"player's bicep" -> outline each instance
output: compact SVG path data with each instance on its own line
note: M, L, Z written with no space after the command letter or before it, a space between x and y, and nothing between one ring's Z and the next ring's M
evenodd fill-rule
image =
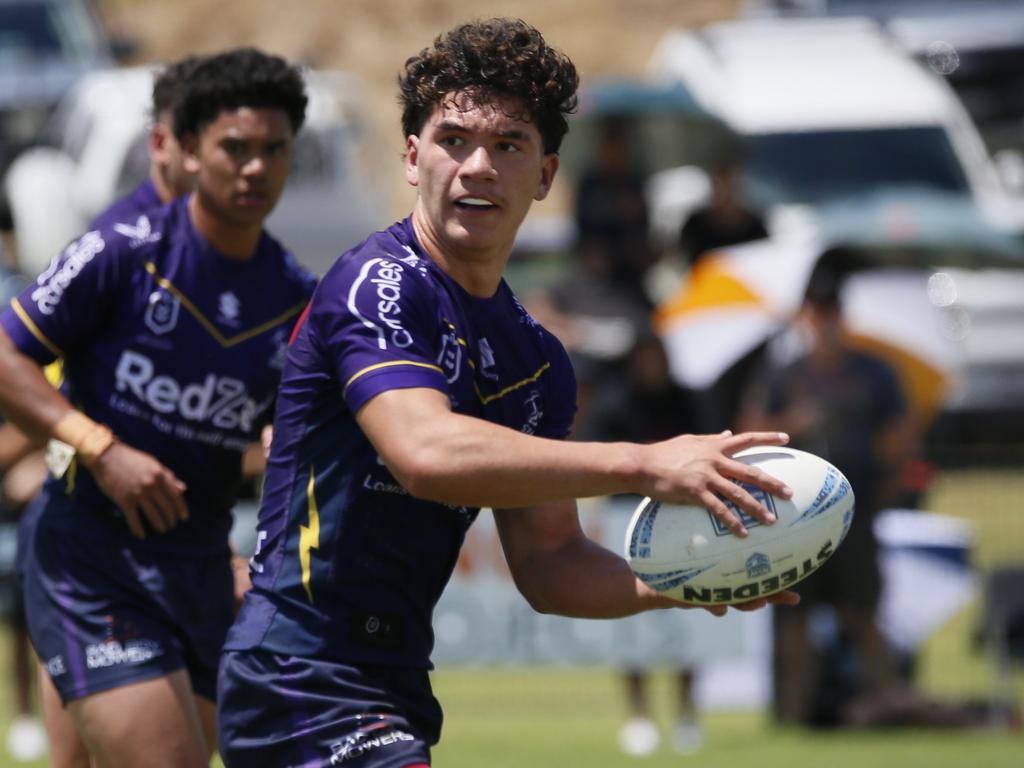
M436 389L420 387L391 389L383 391L367 400L355 414L356 421L379 455L396 476L401 476L424 452L423 447L426 442L438 439L445 418L450 418L452 414L448 397Z
M90 231L74 242L13 300L2 321L3 326L19 349L44 364L64 355L75 347L78 341L89 336L106 315L107 298L115 288L121 271L117 249L111 247L100 232Z

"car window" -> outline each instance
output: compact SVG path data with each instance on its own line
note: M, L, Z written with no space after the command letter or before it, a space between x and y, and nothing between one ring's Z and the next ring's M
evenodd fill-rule
M751 137L746 166L753 186L768 198L767 202L819 202L825 198L863 192L882 186L908 186L925 187L958 194L969 194L968 182L944 131L937 127L908 127L890 129L817 131L768 134Z

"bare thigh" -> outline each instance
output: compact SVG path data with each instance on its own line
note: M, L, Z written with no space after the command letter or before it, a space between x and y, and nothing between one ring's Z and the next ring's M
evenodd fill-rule
M108 690L73 701L67 706L78 731L97 768L196 768L208 766L210 757L195 699L187 673L182 669L168 675Z
M42 712L50 746L50 768L89 768L90 764L89 754L77 732L74 719L64 707L59 695L44 665L39 664L39 687Z

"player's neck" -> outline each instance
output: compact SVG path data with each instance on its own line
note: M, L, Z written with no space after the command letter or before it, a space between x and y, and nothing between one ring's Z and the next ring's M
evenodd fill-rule
M166 204L172 201L178 196L172 188L158 167L152 166L150 173L150 179L159 198L162 203Z
M188 210L191 221L197 232L213 246L222 255L232 260L245 261L253 256L262 234L262 222L258 225L243 226L226 220L207 208L201 201L199 193L193 193L188 200Z
M413 213L412 219L413 228L420 244L435 263L470 295L481 298L490 298L495 294L500 283L511 252L511 248L492 248L484 249L460 248L451 244L445 244L418 207Z

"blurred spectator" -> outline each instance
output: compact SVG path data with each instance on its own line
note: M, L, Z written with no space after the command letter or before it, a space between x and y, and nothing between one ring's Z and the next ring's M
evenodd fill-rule
M852 715L840 708L854 699L835 696L815 702L821 681L822 661L812 639L812 619L821 617L820 605L833 608L839 635L856 650L861 670L853 696L893 696L899 685L887 645L874 618L882 587L877 544L872 527L876 512L893 501L902 464L913 454L913 432L900 385L894 372L883 361L851 347L843 334L838 277L827 269L814 270L797 323L807 350L796 359L762 376L739 421L742 429L777 429L790 433L792 447L812 452L832 462L846 475L856 493L856 513L846 540L824 567L797 587L803 599L799 607L774 612L775 657L774 661L775 715L782 722L810 724L829 720L840 723Z
M641 328L631 349L593 394L588 418L584 420L576 437L580 439L621 440L640 443L656 442L679 434L701 432L701 417L699 405L692 394L674 384L669 374L668 360L660 339L647 328ZM638 756L652 753L660 742L660 735L652 717L649 685L650 669L632 663L623 673L629 715L619 734L619 744L625 753ZM673 747L680 753L689 754L700 749L702 739L693 692L696 670L688 665L675 669L676 721L672 736ZM635 499L624 508L630 510L640 499Z
M684 223L680 235L679 244L685 258L692 267L708 252L715 249L750 241L766 238L768 234L764 221L760 214L748 206L742 195L738 181L739 169L735 160L730 159L716 162L710 171L711 197L707 204L694 210Z
M706 205L694 210L686 220L680 233L679 246L684 259L692 269L712 250L768 237L765 224L759 213L750 208L743 199L738 180L739 169L736 157L731 155L715 162L710 172L711 186L711 198ZM760 345L731 366L707 392L707 412L714 417L703 425L709 431L714 432L733 427L742 396L750 376L762 359L764 347Z
M562 281L524 297L524 303L532 315L564 344L572 359L578 382L578 410L575 429L578 436L589 418L590 401L597 391L615 381L619 363L635 343L638 328L646 324L652 308L643 295L616 279L616 266L612 250L603 238L591 237L578 240L569 272Z
M112 203L89 223L88 229L102 229L119 222L134 224L139 216L191 191L195 182L194 175L185 168L184 153L174 133L173 110L188 85L188 79L200 58L196 57L188 56L165 66L155 77L153 84L151 110L152 123L150 127L148 143L149 169L147 177L130 193Z
M627 131L624 124L611 120L602 125L595 163L582 174L577 188L575 213L579 243L601 241L611 257L611 277L625 289L643 295L643 277L655 258L648 237L648 214L643 175L632 163Z

